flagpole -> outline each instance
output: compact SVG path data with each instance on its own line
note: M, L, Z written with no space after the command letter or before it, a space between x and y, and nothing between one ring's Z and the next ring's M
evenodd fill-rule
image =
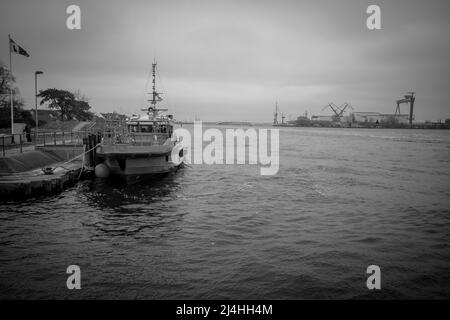
M12 142L14 142L14 115L13 96L13 87L12 89L13 83L12 63L11 46L11 38L9 34L8 35L8 42L9 52L10 72L11 79L10 88L10 95L11 115L11 126Z

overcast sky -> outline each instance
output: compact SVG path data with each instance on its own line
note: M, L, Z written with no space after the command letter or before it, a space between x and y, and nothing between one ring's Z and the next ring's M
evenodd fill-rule
M377 0L367 1L266 1L190 1L142 1L0 0L0 60L9 65L7 34L11 34L14 40L29 52L30 58L13 55L13 69L20 90L28 105L34 106L34 70L45 71L39 82L40 89L52 87L82 91L96 112L118 111L125 113L135 113L145 106L152 60L157 59L162 82L159 89L165 93L165 103L176 118L182 120L193 119L196 113L204 121L227 120L271 122L276 99L282 111L293 118L307 111L311 114L330 114L322 107L332 101L338 105L348 101L357 111L395 112L395 103L406 91L417 91L416 118L421 120L450 118L450 104L448 98L450 90L450 3L446 1ZM366 8L370 3L381 6L382 30L369 31L366 27ZM81 7L81 30L67 30L66 25L66 7L75 3Z

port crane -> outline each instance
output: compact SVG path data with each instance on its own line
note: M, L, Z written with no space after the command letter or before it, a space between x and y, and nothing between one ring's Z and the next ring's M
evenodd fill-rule
M404 95L404 99L397 100L396 102L397 106L395 112L395 118L396 118L401 115L400 109L400 105L403 103L409 103L410 105L409 120L409 124L412 125L413 115L414 105L415 99L415 95L414 97L415 92L407 92L407 95Z
M338 106L332 102L331 102L322 109L323 110L329 108L333 111L335 115L333 117L335 122L340 122L342 118L344 113L347 109L347 108L351 108L353 111L353 107L348 103L343 103L342 105Z
M278 125L278 113L279 111L278 106L276 101L276 108L275 106L274 116L273 125Z
M276 106L275 108L273 124L274 126L279 125L280 125L278 121L278 115L281 114L281 125L284 125L285 123L285 117L284 113L281 112L278 106L277 102L276 101Z

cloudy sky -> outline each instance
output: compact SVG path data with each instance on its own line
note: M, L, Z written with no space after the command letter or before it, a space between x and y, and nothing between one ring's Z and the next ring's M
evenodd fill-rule
M409 90L417 91L417 105L416 118L421 120L450 118L449 92L450 58L450 4L446 1L379 0L329 1L270 1L266 0L252 1L197 1L193 0L175 1L130 0L126 1L30 0L0 0L0 60L9 64L7 33L30 53L30 59L13 54L13 72L26 103L34 106L34 70L45 71L38 84L42 88L53 87L80 91L87 96L95 112L113 111L135 113L145 106L152 60L157 59L161 77L160 88L166 95L165 105L181 120L193 119L196 113L202 120L236 120L262 122L272 122L274 104L277 99L282 111L293 118L307 111L311 114L329 114L328 110L322 111L323 106L333 101L337 104L348 102L358 111L394 112L396 100ZM369 31L366 27L366 8L370 3L381 6L382 30ZM75 3L81 7L81 30L67 30L66 25L66 7Z

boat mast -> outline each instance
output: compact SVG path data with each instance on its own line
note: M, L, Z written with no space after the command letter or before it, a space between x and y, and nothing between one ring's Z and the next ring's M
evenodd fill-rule
M156 109L156 105L158 101L159 102L163 100L160 95L162 93L157 92L156 89L156 65L157 67L156 59L152 64L152 78L153 76L152 83L152 99L147 101L149 101L152 105L152 109Z

